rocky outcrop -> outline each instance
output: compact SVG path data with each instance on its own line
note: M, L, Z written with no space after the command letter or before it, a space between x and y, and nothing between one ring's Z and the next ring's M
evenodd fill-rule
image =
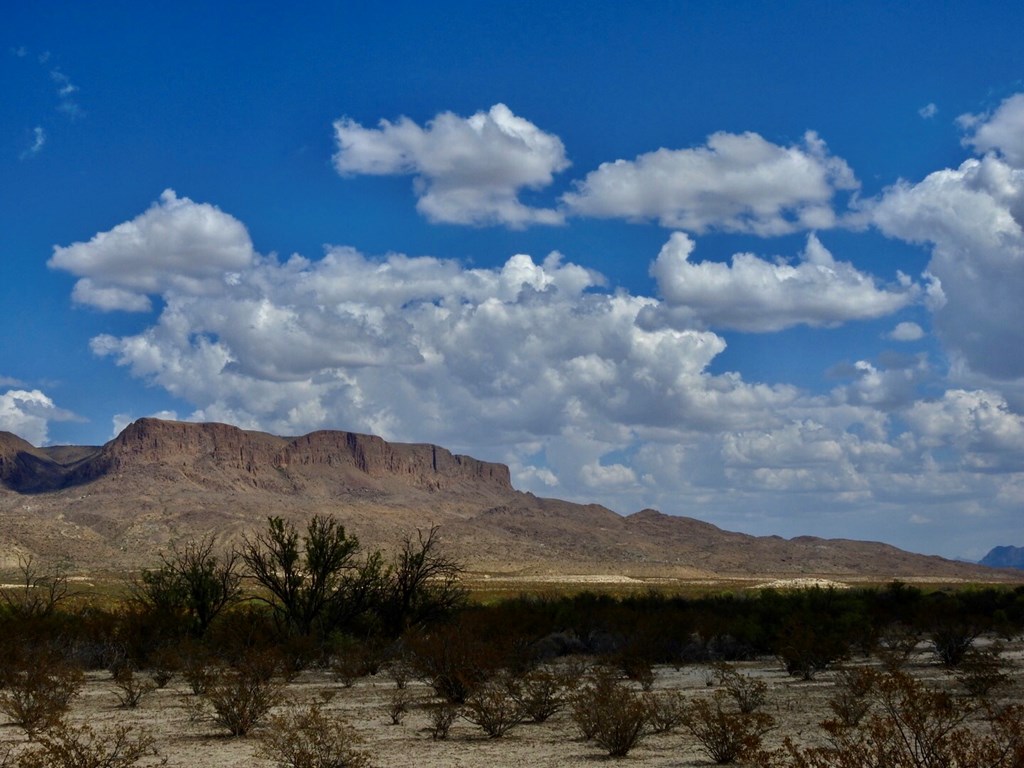
M353 467L371 477L397 479L417 488L429 490L441 490L464 484L481 484L503 491L512 491L508 467L501 464L480 461L470 457L454 454L443 448L429 444L405 444L389 443L376 436L336 431L319 431L296 439L290 442L276 458L277 466L286 469L296 466L322 465L331 466L339 463Z
M110 476L138 474L175 481L187 481L198 485L239 489L246 487L279 491L297 490L312 482L350 485L378 481L429 491L471 486L493 491L513 492L508 467L454 454L435 445L390 443L379 437L341 431L320 431L296 438L285 438L216 423L173 422L146 418L132 423L110 442L72 465L62 465L13 435L0 445L0 482L16 492L40 492L86 484Z

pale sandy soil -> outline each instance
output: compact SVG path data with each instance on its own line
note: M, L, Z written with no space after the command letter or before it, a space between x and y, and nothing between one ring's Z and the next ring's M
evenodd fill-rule
M833 589L848 589L850 585L845 583L819 578L796 578L792 579L780 579L771 581L756 585L757 589L808 589L812 588Z
M611 762L594 743L580 740L566 710L543 724L523 724L499 739L488 739L479 728L465 720L457 721L446 741L431 740L424 705L431 700L431 690L422 682L410 681L409 689L417 701L401 725L391 725L386 706L396 687L385 675L358 680L352 688L343 688L323 672L308 671L285 687L286 703L276 708L276 712L327 699L323 711L343 717L365 737L364 748L371 754L374 765L401 768L554 768L558 766L592 766L606 763L674 768L711 765L692 737L682 729L668 734L647 736L626 758ZM272 768L273 762L257 757L260 728L245 738L229 738L210 718L190 721L185 684L179 680L149 695L138 709L119 709L110 674L103 672L90 673L82 694L76 699L69 720L74 724L87 723L98 730L123 722L149 729L168 768ZM803 743L816 743L820 733L817 725L826 715L834 674L827 671L813 681L800 681L786 675L773 660L735 665L736 670L765 680L771 686L767 711L778 723L766 741L770 746L788 735ZM710 695L708 667L693 665L680 668L658 667L654 690L681 690L689 697ZM915 675L936 685L951 685L952 679L924 655L911 669ZM1002 699L1015 700L1024 688L1024 652L1018 643L1008 655L1013 661L1014 688L1002 694ZM24 743L21 729L7 723L0 728L0 755L5 746ZM138 765L158 765L157 760Z

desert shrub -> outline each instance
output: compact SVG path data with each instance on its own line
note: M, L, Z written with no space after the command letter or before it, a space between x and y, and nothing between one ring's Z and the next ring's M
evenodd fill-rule
M573 698L571 714L574 722L585 739L592 739L614 757L624 757L639 741L645 733L648 714L648 705L637 692L625 685L607 670L599 670L592 681L579 690Z
M655 681L656 673L653 664L647 659L640 657L631 657L623 660L622 666L623 672L628 679L635 681L640 684L643 691L650 691Z
M391 660L387 667L387 674L394 683L397 689L405 689L412 674L412 668L408 660L402 658Z
M1009 684L1011 679L1006 670L1006 665L1001 657L1002 648L997 645L986 649L979 649L973 648L966 653L960 662L956 678L971 696L982 698L988 696L995 689Z
M813 621L805 617L793 616L784 627L777 642L777 654L787 672L791 675L807 680L814 679L818 673L825 670L832 664L846 657L849 651L849 642L837 628L826 629L819 621Z
M25 656L4 671L2 678L3 689L0 693L0 709L17 725L23 728L31 739L43 730L56 726L63 718L70 706L70 702L80 691L84 678L82 671L50 652L42 652Z
M719 683L733 700L742 714L749 714L763 707L767 702L768 686L765 682L739 672L727 664L717 664L715 668L715 674Z
M409 638L410 660L417 674L431 685L437 695L452 703L463 704L474 689L496 674L503 660L497 650L466 632L458 625L440 627L434 632Z
M1018 768L1024 764L1024 707L1015 705L987 713L988 729L964 723L971 712L971 707L945 692L932 690L901 672L881 677L878 684L879 709L854 728L845 727L835 721L822 722L829 744L823 747L802 748L787 739L782 749L763 757L760 764L777 768L943 768Z
M144 697L156 689L156 684L150 680L143 679L136 675L134 669L129 665L121 668L115 673L114 678L115 693L122 708L137 708Z
M260 755L275 762L281 768L363 768L371 764L368 754L359 748L362 738L343 720L328 718L316 704L296 712L272 717L261 739L259 750Z
M869 719L853 746L859 746L860 736L867 735L871 743L885 745L894 765L934 766L951 764L943 755L948 755L952 740L961 726L971 713L970 707L959 701L947 691L932 690L908 675L902 673L883 676L876 684L877 699L883 714Z
M165 645L155 650L149 657L150 677L157 689L164 689L181 670L182 661L178 652L174 649Z
M157 755L152 736L145 730L136 731L131 726L120 725L98 732L87 726L73 728L61 724L41 734L36 745L19 754L12 768L129 768L137 765L146 758Z
M876 647L876 654L886 671L895 672L904 668L910 660L922 638L922 634L919 629L899 622L895 622L890 624L880 633Z
M840 669L836 674L835 690L828 702L829 707L844 727L856 727L871 708L870 695L877 680L877 675L873 670L865 668Z
M592 679L575 692L571 699L570 716L580 735L585 740L593 740L598 727L598 703L608 698L611 694L611 690L619 684L617 677L612 671L605 667L598 667L593 671Z
M345 655L331 658L329 665L329 669L331 677L334 681L346 688L350 688L354 686L356 680L363 676L363 670L362 666L358 660L350 656Z
M626 640L624 647L617 652L608 656L603 662L608 666L617 668L627 679L637 682L645 692L652 688L655 681L656 675L651 656L650 639L646 637L641 639Z
M204 719L208 713L208 702L203 696L194 694L184 693L177 697L185 711L187 718L190 723L195 723Z
M196 663L187 663L183 669L183 676L193 694L198 696L205 695L216 675L216 669L204 662L196 660Z
M649 728L652 733L665 733L673 731L685 722L686 708L686 700L680 691L665 691L658 693L649 692L644 694L644 701L647 711L647 720Z
M196 644L186 643L180 649L180 672L193 694L199 696L205 694L216 672L210 653L205 647Z
M565 693L570 683L564 674L547 667L539 667L525 674L522 678L512 683L509 688L510 695L516 700L523 712L525 718L537 723L544 722L562 709L566 702Z
M429 708L429 730L433 740L443 740L447 739L451 728L459 714L459 706L447 701L432 703Z
M930 638L934 655L941 665L947 668L956 668L970 651L979 633L976 629L966 624L953 622L939 627L931 631Z
M774 726L774 721L769 715L757 712L747 714L726 709L725 702L728 696L723 692L718 692L710 699L703 698L692 701L687 708L683 724L691 733L711 760L718 764L729 764L756 755L760 749L763 735Z
M244 736L264 718L281 697L281 684L270 676L257 664L216 671L204 694L214 710L214 720L229 731L232 736Z
M332 642L331 652L327 664L333 679L346 687L351 687L357 679L377 674L385 664L387 656L387 650L382 644L373 642L359 642L349 637L337 637Z
M389 698L386 708L392 724L397 725L401 724L405 715L408 711L413 698L407 688L396 688Z
M477 687L467 698L460 714L467 720L478 726L491 738L499 738L516 726L522 723L526 714L520 702L510 694L508 681L500 679L493 679Z

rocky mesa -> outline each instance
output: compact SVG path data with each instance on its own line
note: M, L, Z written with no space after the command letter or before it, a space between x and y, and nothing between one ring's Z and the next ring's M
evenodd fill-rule
M885 544L804 537L790 540L728 532L698 520L646 510L624 517L602 507L541 498L514 489L507 466L458 455L435 445L390 443L376 436L340 431L320 431L297 437L281 437L226 425L139 419L104 446L35 447L9 433L0 433L0 567L12 568L24 555L66 560L80 572L123 570L151 565L160 551L194 537L215 534L227 545L262 525L270 514L301 522L314 514L334 514L369 547L388 549L416 530L438 524L447 547L473 571L502 576L534 576L602 574L636 578L737 579L820 577L853 580L903 579L1010 581L1022 578L1018 573L908 553Z

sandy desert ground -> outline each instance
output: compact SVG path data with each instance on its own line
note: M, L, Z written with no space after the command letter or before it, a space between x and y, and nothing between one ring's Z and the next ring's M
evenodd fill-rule
M591 766L609 759L599 747L580 738L567 710L563 710L543 724L522 724L499 739L490 739L468 720L457 719L446 741L432 740L428 725L428 707L433 691L423 682L410 679L407 689L414 702L401 724L393 725L386 707L396 689L394 681L385 674L359 679L349 688L334 681L326 671L306 671L284 687L285 701L273 710L279 714L310 703L321 703L326 713L346 719L359 733L374 765L400 768L519 767ZM195 719L187 685L179 678L144 698L139 708L122 709L109 672L89 672L83 692L74 702L68 721L103 729L126 723L149 730L155 738L160 757L139 762L140 767L164 764L170 768L271 768L276 764L257 755L263 729L258 728L246 737L230 738L208 715ZM833 689L835 673L827 670L810 682L788 676L773 659L735 664L735 670L763 680L770 686L766 712L776 720L776 728L766 737L766 745L777 744L787 735L802 743L817 743L821 734L817 724L828 715L827 701ZM681 728L670 733L647 736L619 763L657 767L712 765L692 736ZM653 691L680 690L687 697L708 696L714 689L710 666L689 665L678 668L658 666ZM956 686L956 682L923 649L908 669L918 678L936 686ZM1015 642L1003 656L1011 662L1012 685L999 694L1000 700L1015 701L1024 689L1024 642ZM5 748L22 749L26 740L20 728L8 723L0 728L0 755ZM871 664L853 659L850 664Z

